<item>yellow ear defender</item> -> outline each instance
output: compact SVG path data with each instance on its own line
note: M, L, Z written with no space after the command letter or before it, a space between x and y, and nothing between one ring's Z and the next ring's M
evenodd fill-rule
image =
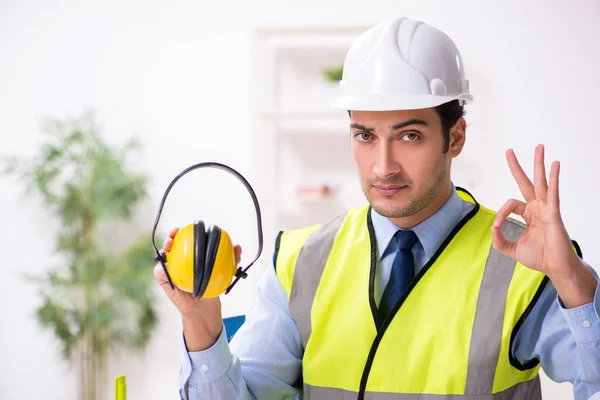
M223 293L228 294L239 279L248 277L246 271L254 264L262 252L263 240L261 214L259 204L254 191L249 183L239 172L228 166L214 162L204 162L190 166L177 175L169 185L162 198L153 228L152 235L153 246L156 253L155 261L160 261L172 288L176 286L185 292L192 293L195 298L211 298L216 297ZM214 224L207 228L202 220L197 220L180 228L174 237L172 248L164 254L159 251L156 245L155 235L159 220L168 194L176 182L184 175L193 169L209 167L220 169L230 173L240 180L245 186L253 200L256 212L258 235L258 250L256 256L246 268L237 267L235 260L234 246L228 233Z

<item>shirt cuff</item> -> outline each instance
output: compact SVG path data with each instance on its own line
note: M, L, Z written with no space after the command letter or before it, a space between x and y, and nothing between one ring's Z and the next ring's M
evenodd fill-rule
M574 308L569 309L565 308L557 295L557 302L562 312L577 343L581 345L597 344L600 343L600 284L597 280L595 293L593 302Z
M225 326L223 326L221 333L215 344L211 347L205 350L196 352L188 352L185 344L185 340L182 334L182 343L184 354L184 361L182 365L180 376L180 387L187 382L198 384L204 384L212 382L222 377L231 366L232 359L232 355L228 344Z

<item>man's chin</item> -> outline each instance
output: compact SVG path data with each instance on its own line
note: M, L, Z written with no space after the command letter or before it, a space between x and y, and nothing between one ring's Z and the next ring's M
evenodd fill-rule
M380 199L372 199L369 201L374 210L379 214L385 217L392 218L396 218L400 217L405 216L406 212L410 207L406 202L395 199L384 198L384 199L378 198Z

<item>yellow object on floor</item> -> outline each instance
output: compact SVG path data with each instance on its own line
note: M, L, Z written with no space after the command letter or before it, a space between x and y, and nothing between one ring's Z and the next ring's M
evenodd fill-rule
M115 400L126 400L126 379L125 375L122 375L115 378Z

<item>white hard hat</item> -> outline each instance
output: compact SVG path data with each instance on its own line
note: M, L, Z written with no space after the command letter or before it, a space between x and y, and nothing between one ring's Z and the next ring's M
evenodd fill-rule
M473 97L469 92L468 81L465 77L461 55L456 45L445 33L422 22L404 18L398 18L393 21L379 24L371 28L359 36L351 46L345 58L339 96L332 102L331 107L349 110L378 111L428 108L459 99L462 104L471 102Z

